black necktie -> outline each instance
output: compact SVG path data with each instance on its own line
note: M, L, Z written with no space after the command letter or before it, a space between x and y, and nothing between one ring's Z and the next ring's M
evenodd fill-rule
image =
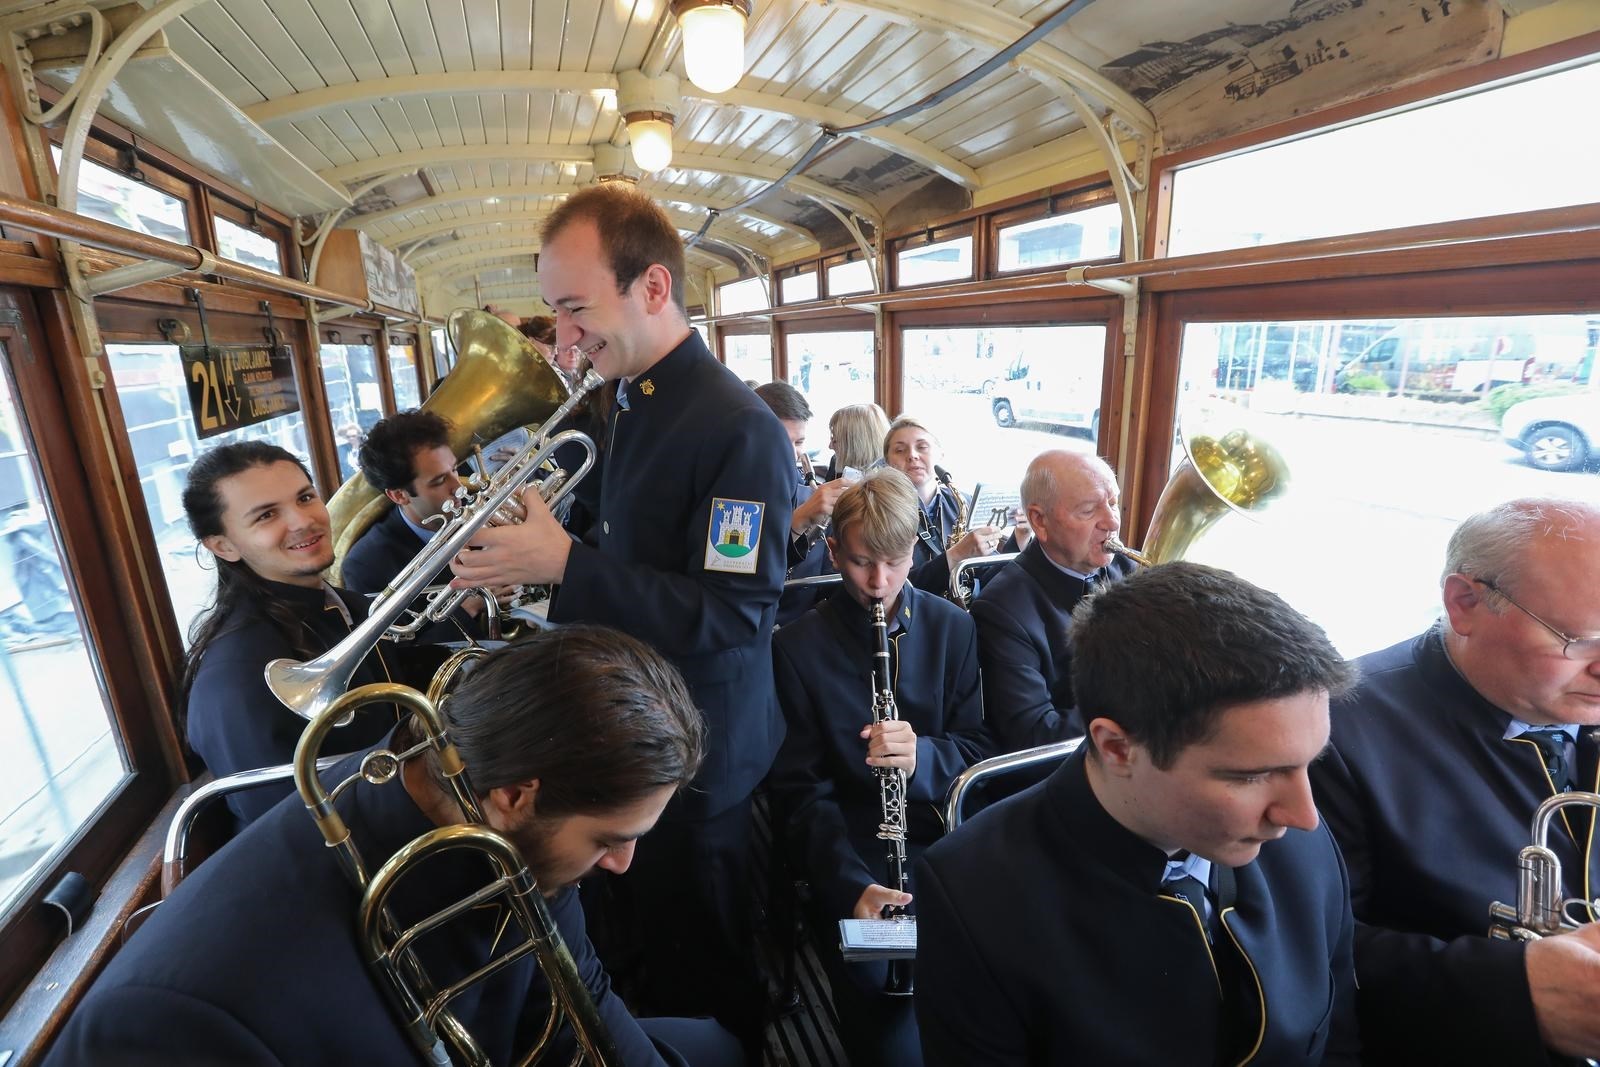
M1571 761L1569 757L1570 737L1566 731L1558 727L1533 727L1521 735L1538 746L1550 778L1557 792L1564 792L1570 789L1572 784Z
M1211 922L1209 914L1209 900L1207 887L1197 878L1186 870L1181 868L1174 869L1169 867L1164 875L1161 890L1165 895L1177 897L1189 903L1199 917L1209 939L1211 935ZM1183 863L1188 857L1188 852L1180 851L1172 856L1170 862Z

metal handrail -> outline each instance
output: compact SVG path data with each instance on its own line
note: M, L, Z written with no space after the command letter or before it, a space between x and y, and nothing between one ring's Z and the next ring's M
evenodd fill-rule
M1019 770L1065 759L1080 747L1083 738L1074 738L989 758L967 768L953 781L947 795L945 814L946 832L953 832L965 820L962 809L967 795L973 787L982 781Z
M1020 556L1021 552L1014 552L967 558L958 562L951 568L949 592L949 599L963 607L967 606L973 592L962 585L961 579L965 572L976 569L1002 566L1011 562Z
M842 574L832 573L786 580L784 584L784 590L839 584L842 583Z

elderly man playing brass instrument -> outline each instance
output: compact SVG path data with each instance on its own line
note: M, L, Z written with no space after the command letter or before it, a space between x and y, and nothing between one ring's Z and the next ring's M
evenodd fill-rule
M110 964L79 1005L45 1063L51 1067L197 1067L340 1067L423 1063L357 948L357 894L298 796L281 803L181 883ZM735 1039L707 1019L634 1020L613 991L587 939L575 884L596 870L623 871L670 798L692 778L702 756L703 724L680 677L660 656L626 635L591 626L533 635L485 659L443 708L444 727L463 759L486 823L517 846L543 894L556 928L575 958L577 975L625 1067L738 1064L742 1054ZM369 873L424 832L464 821L431 753L405 761L397 778L380 786L358 782L334 801ZM550 1011L550 979L525 955L451 1003L452 1010L494 1064L509 1064L531 1051ZM458 979L523 937L501 905L472 908L416 942L416 955L434 988ZM488 866L479 854L430 857L389 900L403 927L467 898L487 881ZM410 718L382 746L398 753L418 738ZM543 1062L567 1064L573 1035L564 1029ZM352 773L355 757L323 776L331 784Z
M1487 936L1490 903L1516 901L1518 851L1529 843L1531 818L1540 802L1568 788L1594 792L1600 784L1600 750L1593 727L1600 723L1600 506L1573 501L1522 498L1465 519L1449 542L1442 581L1443 617L1422 635L1360 659L1363 683L1332 711L1332 752L1312 771L1318 802L1348 862L1357 930L1356 955L1364 1042L1370 1063L1481 1063L1509 1067L1600 1055L1600 924L1543 940L1491 940ZM1590 899L1600 890L1594 811L1571 807L1557 820L1548 843L1562 865L1569 895Z
M1016 560L1004 567L986 584L970 610L977 627L986 713L1004 752L1083 735L1083 725L1074 708L1069 637L1073 610L1087 592L1125 577L1135 567L1127 557L1108 550L1105 543L1120 530L1119 490L1114 471L1095 455L1051 449L1030 462L1021 486L1022 501L1035 538Z

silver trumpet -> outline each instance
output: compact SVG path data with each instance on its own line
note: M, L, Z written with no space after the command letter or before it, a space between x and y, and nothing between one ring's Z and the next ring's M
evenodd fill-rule
M477 490L462 487L442 527L374 600L366 619L331 650L310 661L274 660L264 669L268 687L288 708L305 718L313 719L347 689L356 667L440 571L461 552L479 529L497 518L513 496L534 480L542 464L566 443L580 443L586 454L580 467L569 477L562 471L545 479L540 488L541 496L552 509L593 467L596 447L586 435L574 430L550 435L582 402L585 396L604 382L591 368L562 404L548 417L528 443ZM446 617L468 592L445 588L433 594L415 625Z
M1560 859L1547 845L1550 826L1557 813L1568 807L1582 806L1600 809L1600 793L1570 791L1550 797L1539 805L1532 819L1532 842L1521 850L1518 857L1518 893L1515 907L1496 901L1490 905L1490 937L1505 940L1533 940L1573 930L1588 923L1600 908L1600 901L1564 897ZM1584 909L1592 917L1579 921L1569 913L1574 906Z

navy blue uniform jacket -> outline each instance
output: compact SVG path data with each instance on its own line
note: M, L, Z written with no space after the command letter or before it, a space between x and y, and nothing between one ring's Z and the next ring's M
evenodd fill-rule
M244 604L204 653L186 701L187 741L216 776L289 763L307 721L289 709L273 695L264 678L265 665L278 658L304 659L287 637L252 604ZM328 585L314 589L267 581L273 597L293 606L305 629L304 645L318 655L331 648L351 632L338 611L326 602L325 589L334 589L358 625L366 616L366 598ZM356 750L377 743L396 723L393 707L385 705L365 707L349 725L335 730L325 750L329 754ZM257 788L229 795L227 802L241 826L260 816L293 790L290 785ZM381 645L369 653L352 677L350 687L393 680Z
M1328 829L1293 831L1264 845L1255 861L1235 870L1236 898L1219 916L1215 947L1234 998L1224 1010L1212 996L1219 973L1195 911L1186 901L1159 893L1167 856L1111 819L1089 788L1081 750L1044 782L979 814L927 851L917 866L919 914L916 1009L928 1066L1258 1063L1276 1067L1359 1062L1353 1005L1352 922L1343 867ZM1229 1020L1226 1057L1216 1057L1224 1011Z
M946 551L951 535L959 518L959 508L950 489L940 484L926 507L920 513L918 538L914 546L912 569L908 580L917 588L941 596L947 595L949 589L950 569Z
M977 628L986 713L1002 751L1014 751L1083 735L1084 726L1076 709L1072 690L1070 636L1072 611L1088 589L1087 583L1060 570L1046 557L1039 543L1035 541L987 582L970 609ZM1135 569L1130 560L1118 554L1105 569L1111 581L1120 580Z
M1533 810L1554 792L1538 750L1531 741L1503 738L1511 716L1481 697L1450 664L1437 626L1423 635L1359 659L1362 683L1332 709L1332 750L1311 769L1317 801L1349 864L1354 911L1359 923L1356 944L1362 1026L1369 1059L1375 1063L1444 1062L1526 1065L1550 1063L1538 1036L1523 959L1524 944L1487 939L1489 904L1516 902L1518 851L1529 843ZM1594 855L1590 812L1581 808L1556 821L1548 843L1561 861L1567 895L1588 897L1600 888L1600 856ZM1593 791L1600 783L1600 767L1592 731L1579 731L1575 788Z
M835 573L824 538L820 535L810 544L789 534L786 581ZM837 587L812 587L785 589L780 600L777 616L777 626L785 626L801 617L819 601L828 597ZM791 499L791 512L811 497L814 489L796 478Z
M681 671L708 724L706 760L692 786L676 797L670 810L690 818L709 818L747 797L769 769L784 732L772 684L771 636L785 572L795 454L782 425L756 394L711 355L694 332L627 388L628 409L613 411L607 446L597 547L574 544L550 619L557 622L584 621L617 627L657 648ZM707 570L713 503L716 499L763 504L753 574Z
M872 883L887 885L886 845L875 836L881 817L880 788L858 732L872 721L872 655L875 642L867 611L842 590L800 620L780 630L774 640L775 669L788 732L770 782L787 817L790 848L820 900L838 918L847 918L864 889ZM901 632L891 635L891 669L898 713L917 733L917 768L907 785L908 821L912 845L927 845L944 831L937 812L955 775L990 753L979 688L975 638L972 623L958 607L906 585L898 612Z
M45 1063L55 1067L152 1067L162 1064L303 1067L422 1063L357 949L355 892L298 799L282 802L184 880L114 958L74 1013ZM548 987L529 955L453 1002L452 1009L480 1041L492 1063L505 1064L527 1051L548 1010ZM404 843L433 827L398 782L348 789L338 803L371 873ZM547 903L627 1065L660 1065L663 1061L616 996L588 941L576 889L565 889ZM473 855L434 858L392 898L400 921L414 921L484 885L487 865ZM485 962L500 909L480 908L419 942L420 957L437 985ZM348 761L323 777L331 783L353 768Z

